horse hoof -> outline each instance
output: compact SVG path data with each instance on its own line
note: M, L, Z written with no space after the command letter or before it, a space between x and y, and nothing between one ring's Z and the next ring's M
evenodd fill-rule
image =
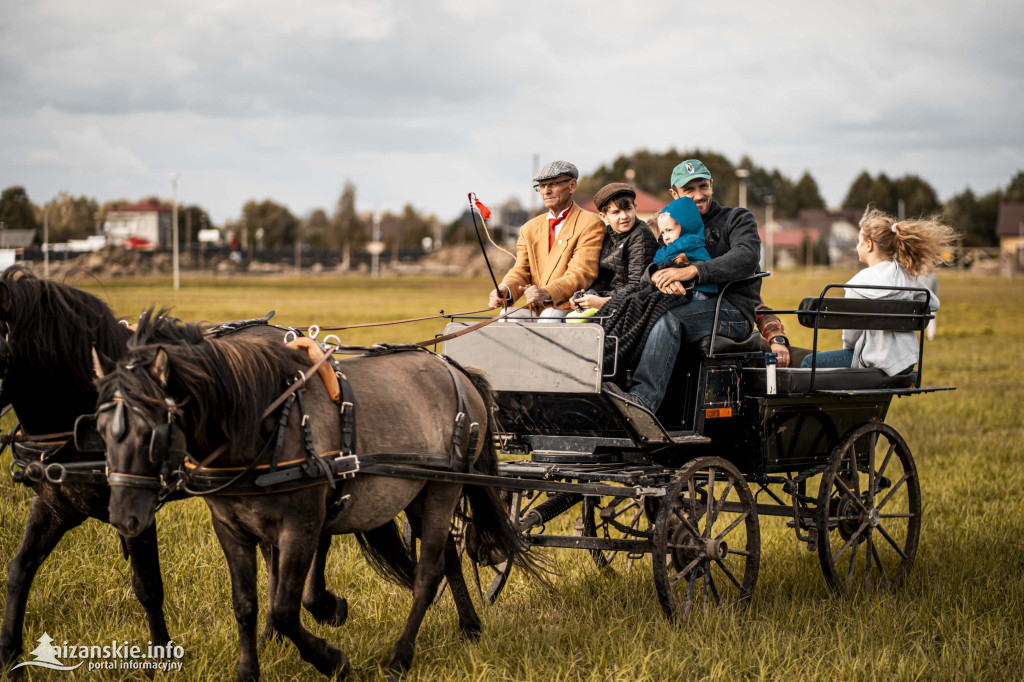
M318 603L306 606L307 610L318 623L328 625L335 627L339 627L345 623L347 619L348 611L347 600L330 594L325 594Z
M236 682L258 682L260 675L258 668L252 669L245 669L239 668L236 672Z
M329 676L333 679L340 680L345 678L348 674L350 670L350 665L348 660L344 653L332 646L327 655L333 660L325 670L318 667L322 673Z
M480 622L476 622L474 623L460 623L460 630L462 635L469 641L476 644L481 639L482 631L482 626Z

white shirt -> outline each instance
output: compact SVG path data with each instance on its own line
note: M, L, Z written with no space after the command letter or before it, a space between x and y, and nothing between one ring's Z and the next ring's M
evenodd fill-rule
M843 330L843 347L854 351L852 367L856 368L873 367L880 368L888 375L892 376L906 369L918 361L919 341L915 332L880 330ZM924 287L923 279L911 275L901 266L894 261L886 261L864 269L848 281L847 285L870 285L904 287ZM846 288L846 298L904 300L921 300L924 294L920 292ZM933 294L930 298L930 309L932 313L939 308L939 298Z

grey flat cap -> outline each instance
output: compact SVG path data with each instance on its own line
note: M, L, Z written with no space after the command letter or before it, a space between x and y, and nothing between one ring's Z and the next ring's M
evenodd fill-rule
M539 182L549 180L560 176L567 175L578 180L579 174L577 167L569 162L561 160L546 163L533 178L534 182Z

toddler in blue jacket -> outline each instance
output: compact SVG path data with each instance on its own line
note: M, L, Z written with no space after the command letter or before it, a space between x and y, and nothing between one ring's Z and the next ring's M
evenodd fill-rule
M706 261L711 259L704 240L704 225L699 211L693 200L688 197L681 197L668 204L658 215L659 241L662 245L655 254L653 262L656 269L671 267L685 267L695 261ZM717 286L713 284L698 284L693 287L695 298L706 298L707 294L716 294Z

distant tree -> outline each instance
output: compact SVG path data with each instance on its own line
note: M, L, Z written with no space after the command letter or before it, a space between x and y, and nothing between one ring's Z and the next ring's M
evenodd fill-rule
M82 239L90 235L97 234L102 223L99 222L99 207L96 200L85 196L75 197L65 192L60 192L56 197L45 204L42 211L48 217L49 225L49 242L62 242L71 239Z
M330 246L329 238L330 236L330 219L323 209L318 208L311 212L303 222L302 231L306 242L311 246L315 248L325 248Z
M423 238L432 236L434 220L433 216L421 216L411 204L406 204L400 217L400 233L397 241L399 248L420 248Z
M365 240L360 220L356 211L356 186L351 182L346 180L330 221L330 244L342 251L342 269L348 269L350 264L351 252L363 244Z
M1024 202L1024 171L1018 171L1011 180L1005 192L1003 193L1002 200L1008 202Z
M180 244L184 244L198 242L199 231L201 230L215 227L206 210L197 205L188 205L184 206L179 206L178 214L179 226Z
M35 208L31 202L23 186L12 186L5 189L0 196L0 221L6 229L36 229L40 226L35 217Z
M134 203L126 199L117 199L108 201L99 206L97 213L97 223L102 226L106 222L108 214L125 206Z
M821 196L819 188L815 180L809 171L805 171L796 184L793 189L797 211L805 209L825 209L825 203Z
M294 245L299 225L298 219L290 212L288 208L269 199L265 199L261 202L251 200L243 206L242 215L243 229L248 230L250 243L258 244L258 230L263 229L262 246L266 248L278 248Z
M941 207L936 192L930 184L916 175L909 174L895 180L894 185L895 196L898 210L898 200L904 200L904 217L912 217L929 216L939 211Z
M984 247L997 245L998 241L996 234L996 224L998 217L999 204L1002 203L1003 194L999 189L989 193L978 199L970 189L966 188L963 192L952 197L944 203L942 212L944 221L963 235L964 246Z
M852 183L842 204L843 208L850 209L863 210L872 200L871 193L873 182L871 175L865 170L860 173Z
M581 178L578 194L590 196L607 183L627 181L627 169L634 172L634 183L638 188L668 201L670 197L668 190L672 169L685 159L698 158L704 162L715 179L715 198L722 202L735 204L738 193L734 165L724 156L718 153L697 148L679 151L674 147L662 153L641 150L617 157L612 163L603 165L590 175Z

